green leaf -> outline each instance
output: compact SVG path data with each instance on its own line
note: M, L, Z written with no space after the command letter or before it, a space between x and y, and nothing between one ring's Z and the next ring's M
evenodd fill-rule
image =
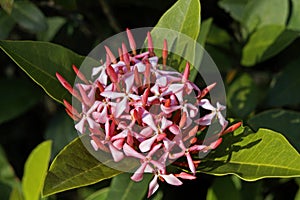
M214 180L212 185L210 189L212 191L208 192L207 200L231 200L239 200L240 198L239 188L236 187L231 176L225 176L223 177L216 177Z
M232 134L226 135L221 145L214 151L210 152L210 154L202 160L202 164L199 164L198 171L218 176L233 174L244 180L253 181L264 178L277 178L300 177L300 155L289 143L285 138L285 137L278 133L267 129L260 129L255 133L248 128L241 127Z
M52 163L46 178L43 193L44 196L46 196L67 190L84 186L93 184L112 177L122 172L107 166L111 166L118 165L112 160L111 156L101 151L97 152L97 156L101 157L101 160L106 159L105 163L101 162L92 155L86 148L87 144L91 149L90 140L86 135L80 138L77 138L67 145L57 156ZM126 159L124 162L120 161L119 163L123 164L127 162L127 166L137 166L133 164L131 159ZM82 142L84 142L84 146Z
M28 158L25 164L24 173L22 181L22 189L24 194L25 200L39 200L43 186L45 178L49 163L51 151L51 141L45 141L37 146L31 153Z
M222 8L227 12L229 13L232 18L240 22L242 21L244 13L245 13L246 6L249 1L250 0L223 0L219 1L218 5Z
M34 4L29 1L16 1L14 4L13 11L12 9L11 15L20 26L34 33L46 30L47 26L46 19L44 15L35 4Z
M241 75L229 86L227 98L228 100L228 107L229 109L236 117L243 118L247 117L250 113L254 110L258 103L258 89L255 84L252 78L249 74L245 73Z
M243 53L242 57L241 64L245 66L252 66L258 63L266 60L274 56L284 49L289 45L299 36L299 32L288 30L283 26L277 25L268 25L270 26L265 26L259 29L251 35L249 40L243 49Z
M286 21L287 21L289 8L289 4L288 0L252 0L247 3L247 4L244 11L242 23L250 34L252 32L257 28L261 28L268 25L285 25Z
M55 158L53 157L58 154L61 149L78 136L78 134L74 127L74 121L63 111L64 112L60 112L53 116L53 118L49 120L48 126L45 133L45 138L49 140L49 139L53 141L52 152L51 158Z
M47 21L48 27L46 31L40 32L37 35L37 39L43 41L51 41L57 33L66 22L66 19L61 17L50 17L46 19L48 20Z
M295 148L300 152L300 136L299 132L300 128L300 113L298 112L281 109L275 109L271 110L268 110L258 114L248 120L248 124L255 130L257 130L260 128L266 128L282 133Z
M55 73L58 72L71 84L73 84L75 78L75 74L72 70L72 64L80 66L85 58L75 53L70 50L58 45L50 43L45 42L27 41L0 41L0 48L23 70L38 84L44 89L46 93L54 99L60 102L64 99L71 100L71 95L64 89L56 78ZM100 64L94 60L90 60L90 66L95 66Z
M267 96L266 103L271 106L277 106L298 105L300 102L300 93L295 91L298 91L300 82L299 77L300 70L299 65L300 60L299 59L289 63L279 74L279 75L272 80L270 87L270 89Z
M300 31L300 19L299 15L300 11L300 1L298 0L291 0L292 6L291 5L292 11L291 9L291 14L288 24L288 28L293 30L297 30Z
M40 100L41 96L40 91L35 88L28 80L20 79L0 79L0 90L3 94L0 100L0 107L1 111L0 116L0 124L1 124L20 115L25 112L33 106Z
M151 32L153 40L154 47L159 49L163 49L163 40L166 39L168 43L169 51L180 56L174 56L172 60L176 60L179 64L181 58L185 59L192 63L194 60L194 56L195 52L196 42L200 29L200 24L201 20L200 13L200 4L199 0L179 0L167 11L165 12ZM185 65L185 63L182 63L179 68L181 71ZM168 28L173 31L166 32ZM183 34L185 35L180 35L180 33ZM165 28L163 29L159 28Z
M12 8L13 8L14 0L0 0L0 5L3 9L5 11L9 14L11 14Z
M152 174L144 174L143 176L143 180L137 183L131 180L130 177L133 175L128 173L123 173L113 178L110 186L110 190L108 195L107 200L114 199L125 200L129 200L133 199L136 200L140 200L144 199L144 197L147 191L149 182L153 176Z
M106 200L107 198L107 196L109 192L110 188L106 187L108 188L104 188L95 192L86 198L84 199L87 200Z
M1 10L0 11L0 39L6 39L11 31L14 27L15 26L15 22L13 18Z

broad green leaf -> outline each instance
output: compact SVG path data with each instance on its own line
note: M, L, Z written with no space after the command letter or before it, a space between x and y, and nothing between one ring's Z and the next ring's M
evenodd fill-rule
M207 157L204 158L198 168L198 171L218 176L233 174L244 180L253 181L264 178L279 178L300 177L300 155L290 144L285 138L284 136L274 131L266 129L260 129L255 133L248 128L241 127L232 134L226 135L221 145L214 151L209 153Z
M293 30L297 30L300 31L300 19L299 15L300 11L300 1L298 0L291 0L292 5L291 7L292 11L291 9L291 14L288 24L288 28Z
M253 0L249 1L245 8L243 16L242 23L250 34L252 32L257 28L261 28L267 25L285 25L286 21L287 21L289 8L289 4L288 0Z
M223 0L219 1L218 5L225 10L225 11L229 13L232 18L240 22L242 21L246 6L249 1L250 0Z
M4 11L0 10L0 39L6 39L11 31L15 25L15 22L13 18L6 13Z
M300 152L300 136L299 132L300 128L300 114L299 112L281 109L274 109L272 110L268 110L258 114L248 120L248 124L256 131L260 128L267 128L283 134L296 149Z
M101 189L95 192L86 198L84 199L87 200L106 200L109 192L110 188L104 188L102 189Z
M228 107L229 109L236 117L243 118L247 117L250 113L254 110L258 103L258 89L255 84L252 78L249 74L245 73L241 75L229 86L228 91L227 99L228 103Z
M8 14L10 14L13 8L14 0L0 0L0 5L4 11L5 10Z
M45 138L53 141L52 152L51 158L55 158L53 157L58 154L60 150L75 138L79 135L78 134L75 129L73 120L64 112L59 112L58 114L54 115L52 119L49 120L48 126L45 133Z
M11 15L20 26L34 33L46 30L47 26L46 19L44 15L35 4L34 4L29 1L16 1L13 6L13 11L12 9Z
M51 146L52 142L50 141L45 141L37 146L31 153L28 158L25 164L24 170L24 174L22 180L22 189L24 194L25 200L39 200L43 186L45 178L49 163L51 151Z
M41 96L40 90L36 90L39 89L32 86L34 85L27 80L23 79L0 79L0 91L1 91L3 95L1 96L0 103L0 111L1 109L0 118L0 124L1 124L22 114L32 107L33 106L40 100Z
M270 89L267 96L266 103L271 106L277 106L298 105L300 102L300 93L295 91L298 91L299 89L300 80L298 74L299 76L300 70L299 66L300 60L298 59L296 60L291 62L280 72L278 76L273 79L270 86Z
M249 40L243 49L243 53L242 57L241 64L245 66L252 66L258 63L266 60L274 56L284 49L289 45L299 36L299 32L288 30L284 26L276 25L268 25L270 26L265 26L259 29L251 35Z
M138 182L138 183L131 180L130 177L133 175L128 173L123 173L113 178L110 186L110 190L108 196L107 195L107 200L114 199L125 200L129 200L133 199L136 200L140 200L144 199L144 197L148 189L148 185L150 181L153 176L152 174L144 174L143 179L142 181Z
M100 151L96 155L103 158L107 158L105 163L101 162L92 155L87 149L85 145L89 145L89 148L92 148L90 144L90 140L88 136L84 136L77 138L67 145L56 157L53 161L46 177L43 193L44 196L46 196L67 190L84 186L93 184L112 177L122 172L107 166L112 166L117 165L112 159L110 155L109 155ZM128 166L133 166L132 160L126 159L123 163L128 161ZM83 146L82 140L85 144ZM122 161L118 162L122 164Z
M225 176L223 177L216 177L213 182L212 186L210 188L211 191L209 192L207 196L207 200L239 200L240 198L239 188L237 188L233 181L231 176Z
M43 41L51 41L63 25L65 24L66 20L65 18L59 17L49 17L48 19L47 17L47 22L48 26L47 30L43 31L44 32L39 32L37 35L37 39Z
M194 62L194 56L195 52L196 42L200 29L200 23L201 19L200 14L200 4L199 0L179 0L167 11L164 14L160 19L154 28L151 33L153 39L153 43L155 48L162 49L163 45L163 40L166 39L168 43L169 51L179 56L173 56L173 60L176 60L179 65L182 57L190 62ZM179 68L179 70L182 70L186 63L182 63ZM166 32L168 28L173 31ZM159 28L164 28L165 30L161 31L163 30Z
M205 49L205 45L207 38L208 35L210 31L213 19L211 18L209 18L201 23L201 30L199 34L197 39L197 43L200 45L196 46L196 48L200 48L195 51L199 54L196 55L199 62L201 62L204 54L203 50ZM192 70L189 77L189 80L193 82L195 79L198 73L196 70Z
M71 96L61 85L55 75L57 71L72 85L75 78L75 74L72 70L72 63L79 67L85 58L75 53L70 50L58 45L50 43L45 42L27 41L0 41L0 48L23 70L38 84L44 89L46 93L54 99L60 102L65 99L71 100ZM91 66L99 65L99 63L91 59Z

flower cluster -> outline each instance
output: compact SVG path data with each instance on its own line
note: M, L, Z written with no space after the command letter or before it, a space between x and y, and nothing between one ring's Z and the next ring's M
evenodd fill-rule
M217 147L223 141L220 136L238 127L239 124L226 129L228 123L222 115L221 111L226 107L218 103L215 108L206 96L215 84L210 85L201 90L193 83L189 81L190 65L187 63L183 74L166 69L168 51L166 39L162 53L162 64L159 64L159 59L155 54L150 33L148 33L148 50L137 55L136 45L131 32L127 30L131 52L128 51L124 43L119 49L119 58L115 57L109 48L104 46L107 54L105 63L93 69L90 81L74 65L73 68L78 78L83 82L75 84L74 89L60 74L56 74L59 81L81 104L80 111L64 100L67 112L76 122L75 128L82 134L90 134L90 142L95 151L104 151L110 153L114 161L118 162L126 157L138 158L140 165L130 179L137 181L142 180L144 173L153 173L154 177L149 186L148 198L158 189L158 179L173 185L182 185L181 179L194 179L197 166L200 161L198 152L206 152ZM217 121L221 126L220 133L210 138L209 143L205 143L197 138L197 133L204 131L213 121ZM182 172L178 174L173 174L167 171L167 164L176 161L189 169L190 173Z

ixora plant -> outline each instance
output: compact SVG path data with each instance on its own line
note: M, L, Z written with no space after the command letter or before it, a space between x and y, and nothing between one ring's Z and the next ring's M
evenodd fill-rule
M211 105L210 100L206 97L215 84L210 85L201 90L189 80L190 65L187 61L183 74L166 69L168 52L166 39L164 43L162 53L162 64L157 63L159 58L155 55L151 35L148 31L148 50L137 55L135 39L128 28L127 34L132 53L129 53L125 44L119 50L119 60L113 55L110 49L106 46L106 61L103 65L93 68L91 76L94 80L90 80L73 65L73 69L82 83L77 83L74 89L58 72L56 75L61 84L66 88L81 105L79 111L64 99L64 103L68 114L76 123L75 127L80 134L89 134L91 144L95 151L104 151L110 153L115 163L132 156L140 161L140 165L130 179L137 182L142 181L144 173L153 173L154 177L149 186L148 198L158 189L157 179L173 185L179 185L183 183L177 178L188 179L195 179L196 169L200 161L199 154L207 152L218 147L222 141L222 136L237 129L242 123L234 124L227 128L228 122L221 113L226 107L217 102L216 107ZM216 118L221 127L218 133L203 141L196 134L200 135L204 133L209 125L213 123ZM184 172L174 174L167 171L167 164L175 161L177 166L187 166L191 174ZM200 107L204 110L210 111L200 117ZM181 160L183 156L187 160Z
M112 188L109 192L107 199L120 199L120 195L127 195L122 199L137 199L139 195L128 192L127 184L135 182L142 199L146 190L148 189L147 197L151 198L158 189L161 182L178 186L183 184L186 179L193 181L199 172L217 176L232 174L246 181L254 181L264 178L288 178L300 176L300 157L298 151L287 141L283 135L272 130L260 128L255 132L240 120L225 118L225 95L214 99L214 91L222 83L218 81L207 84L201 82L206 79L199 66L205 54L197 53L207 34L208 23L200 29L200 4L198 0L178 0L161 18L155 27L142 38L147 44L147 48L138 48L132 33L128 28L126 32L129 45L123 43L112 43L118 47L104 46L105 59L100 61L87 57L80 56L65 48L55 44L44 42L0 40L0 46L3 51L56 101L65 105L67 114L75 121L75 129L79 132L79 136L64 147L47 169L50 158L51 143L47 141L38 146L33 152L26 163L22 186L13 191L14 197L29 199L39 199L41 192L44 197L64 191L93 184L112 177L117 180L119 174L131 174L125 180L112 182ZM184 43L183 37L189 37L194 43ZM123 188L125 192L114 193L114 190ZM161 42L162 48L156 48L156 42ZM82 63L90 69L82 71ZM167 34L161 29L170 30ZM208 75L213 74L210 67ZM112 52L119 52L118 56Z

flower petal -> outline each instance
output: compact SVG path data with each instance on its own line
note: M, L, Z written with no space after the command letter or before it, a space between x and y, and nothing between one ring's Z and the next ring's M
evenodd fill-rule
M177 174L174 176L184 179L192 180L196 179L196 176L183 172L179 173L181 174Z
M135 172L131 178L133 181L138 182L142 180L143 178L143 176L145 169L148 164L147 162L144 162Z
M117 149L114 145L110 143L109 146L109 148L111 152L113 158L115 162L118 162L124 158L124 155L121 151L117 150Z
M172 174L167 174L169 175L160 175L166 182L172 185L177 185L175 186L182 185L182 182L176 177Z
M210 111L216 110L216 108L212 106L208 99L201 99L199 105L203 108L207 110L212 110Z
M101 96L106 97L112 99L121 98L119 97L124 97L125 95L125 93L115 92L109 91L105 91L101 93Z
M143 142L140 143L139 148L142 152L146 152L150 150L152 145L156 140L158 135L154 135L154 136L148 139L143 141Z
M149 184L148 194L147 198L148 196L148 198L156 192L159 187L158 182L157 184L157 180L158 176L157 178L156 174Z
M132 147L125 143L123 146L123 150L126 156L137 158L141 159L145 159L145 156L139 153L132 148Z
M192 173L195 174L196 173L195 166L193 162L192 158L189 152L185 154L187 155L186 156L188 163L189 167Z
M120 117L123 112L127 109L128 105L128 100L125 96L121 101L116 104L116 108L115 115L116 118Z

